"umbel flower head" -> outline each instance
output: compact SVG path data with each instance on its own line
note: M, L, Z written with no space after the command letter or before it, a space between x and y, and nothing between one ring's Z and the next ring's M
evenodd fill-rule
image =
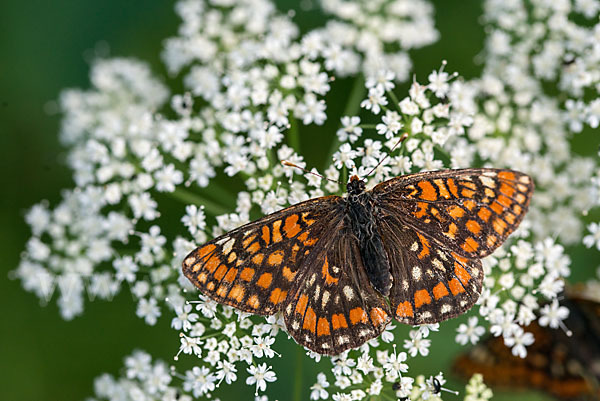
M328 23L307 33L268 0L219 1L183 0L174 7L182 20L177 35L166 40L162 56L170 77L156 77L143 62L127 58L97 60L91 68L91 89L65 91L59 100L64 114L60 136L68 151L75 187L64 191L60 204L37 203L25 215L32 233L15 274L26 289L45 301L56 300L63 318L71 319L85 312L85 296L109 300L121 291L130 291L137 303L136 315L152 326L160 319L171 320L176 360L191 360L193 367L184 371L174 362L172 367L141 350L126 357L123 377L101 376L95 382L96 399L188 399L218 396L221 388L238 382L249 386L257 396L268 393L270 384L288 372L277 371L272 361L288 341L282 316L256 317L214 302L198 293L181 272L182 259L196 246L261 216L311 198L342 193L350 175L366 176L368 188L398 175L447 168L486 166L519 170L532 176L537 188L529 214L515 234L491 256L484 259L484 289L476 307L462 320L454 334L445 323L412 327L407 333L391 323L379 337L333 358L307 353L321 371L304 390L312 399L359 400L374 396L415 400L438 399L445 380L437 365L424 375L411 371L412 358L432 358L432 342L454 337L458 344L475 343L487 332L502 337L514 355L527 357L527 347L535 340L526 326L537 319L542 326L558 327L567 316L558 298L571 271L571 246L580 243L599 251L597 208L600 203L600 172L597 156L580 155L571 148L570 140L587 126L598 127L598 44L598 2L485 1L484 23L489 32L483 55L484 67L481 76L468 81L448 71L444 61L421 82L413 77L409 52L441 39L434 26L433 7L426 0L321 1ZM479 377L474 377L466 388L465 400L488 400L492 395ZM305 163L314 141L325 156L319 166ZM327 180L281 164L282 160L324 175ZM317 138L312 132L325 124L335 128ZM182 90L174 93L166 83L175 81ZM575 14L597 24L578 24ZM548 27L534 22L552 15ZM394 147L405 133L409 136L401 146Z

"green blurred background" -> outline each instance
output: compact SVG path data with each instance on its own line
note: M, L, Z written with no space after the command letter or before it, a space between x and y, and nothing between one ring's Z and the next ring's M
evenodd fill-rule
M163 39L175 34L178 22L171 2L157 1L110 0L94 2L76 0L30 1L4 0L0 3L0 53L3 59L0 65L0 189L0 248L4 269L0 276L0 400L81 400L93 394L93 378L104 372L118 375L123 364L123 358L136 348L147 350L155 357L170 361L178 348L178 333L169 328L170 320L167 313L154 328L135 317L135 305L126 289L112 302L86 302L84 315L68 322L61 319L54 301L43 307L35 296L24 291L19 282L8 279L8 272L15 268L30 233L24 221L24 211L42 199L48 199L53 206L59 202L61 189L73 186L65 160L66 150L59 145L58 136L60 116L47 113L62 89L71 87L88 88L89 55L108 44L112 56L137 57L150 63L156 74L166 76L159 57ZM442 59L448 60L448 71L458 71L466 78L476 76L481 68L472 61L483 45L483 31L477 21L481 13L479 1L441 1L436 1L436 22L442 38L437 44L412 53L418 79L424 80L431 70L439 68ZM318 368L305 361L296 371L280 369L302 355L294 344L284 344L283 358L273 361L279 380L271 386L273 399L287 400L294 385L305 389L301 399L307 399ZM432 357L413 359L411 374L434 374L447 370L453 354L457 351L453 335L445 339L433 334ZM318 12L299 12L296 19L304 28L317 25L323 20ZM242 385L228 391L221 399L252 399L253 391ZM516 399L544 400L543 396L521 393ZM464 388L462 382L452 381L446 386L460 390ZM311 165L310 149L302 148L303 152ZM507 393L497 400L515 399ZM455 327L463 320L455 320L447 324ZM321 362L320 369L328 369L329 362ZM278 1L282 9L288 7L285 1ZM446 400L457 399L448 394Z

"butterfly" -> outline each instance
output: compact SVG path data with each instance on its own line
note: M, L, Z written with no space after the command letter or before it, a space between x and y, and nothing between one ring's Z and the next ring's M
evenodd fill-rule
M475 373L483 374L485 383L492 386L503 387L511 390L520 389L538 389L562 400L600 400L600 286L592 291L586 286L570 287L561 303L569 309L570 313L564 324L569 330L569 334L562 330L543 327L534 322L524 329L534 335L535 341L528 349L526 358L515 357L504 343L503 337L489 337L466 354L459 356L454 363L454 370L463 377L469 378Z
M457 316L472 307L481 292L483 273L480 259L492 253L520 223L527 210L534 187L531 177L515 171L496 169L459 169L409 174L385 181L366 191L366 182L353 175L348 183L346 196L328 196L307 200L244 225L208 242L192 251L183 261L183 273L200 291L213 300L253 314L272 315L281 311L289 334L301 345L320 354L336 355L378 336L392 319L411 325L432 324Z

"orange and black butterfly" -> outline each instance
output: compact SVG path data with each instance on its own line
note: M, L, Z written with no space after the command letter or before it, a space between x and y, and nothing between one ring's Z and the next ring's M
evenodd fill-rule
M365 190L365 182L356 176L351 177L346 196L328 196L305 201L240 227L195 249L183 261L183 274L208 297L246 312L269 316L282 311L288 333L300 344L320 354L336 355L348 349L357 347L380 334L393 317L403 323L414 325L436 323L456 316L471 308L478 298L482 287L483 273L480 259L492 253L520 223L528 207L533 190L533 182L529 176L515 171L494 169L463 169L420 173L402 176L378 184L371 190Z
M515 390L534 389L543 391L558 399L571 401L578 400L600 400L600 298L598 288L594 297L577 287L576 293L569 293L561 303L569 309L570 313L564 323L569 330L569 334L562 330L543 327L534 322L524 329L534 335L536 341L528 347L527 357L523 358L515 357L504 343L502 337L490 337L476 346L466 354L459 356L454 363L455 372L467 379L477 372L484 376L484 382L493 387Z

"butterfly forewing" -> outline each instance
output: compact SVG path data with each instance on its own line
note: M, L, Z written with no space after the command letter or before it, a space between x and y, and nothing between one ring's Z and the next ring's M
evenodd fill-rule
M378 196L380 208L388 213L404 216L406 224L427 237L432 238L463 257L472 258L482 258L492 253L517 227L526 213L533 191L533 182L529 176L515 171L494 169L465 169L428 172L399 177L379 184L372 191Z
M286 297L293 281L297 279L297 275L302 268L302 262L318 244L319 240L330 231L327 227L344 216L338 211L342 197L331 196L307 201L291 207L240 227L197 248L186 257L183 264L183 273L204 294L216 301L254 314L271 315L278 311Z
M385 298L375 291L369 283L360 255L357 241L343 220L330 232L330 236L304 260L300 269L304 272L292 286L289 293L284 316L288 331L297 342L314 351L323 354L336 355L348 349L358 347L368 340L379 335L392 318Z

